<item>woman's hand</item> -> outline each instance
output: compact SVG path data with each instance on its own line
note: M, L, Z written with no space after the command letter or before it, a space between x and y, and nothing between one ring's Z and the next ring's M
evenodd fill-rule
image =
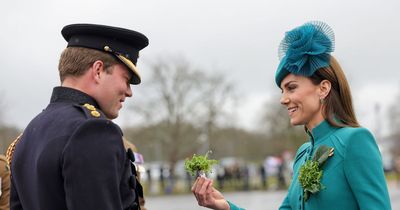
M224 198L222 194L212 186L213 182L213 181L205 177L198 177L193 185L191 189L193 193L196 198L199 205L205 207L216 210L230 210L230 207L228 203Z

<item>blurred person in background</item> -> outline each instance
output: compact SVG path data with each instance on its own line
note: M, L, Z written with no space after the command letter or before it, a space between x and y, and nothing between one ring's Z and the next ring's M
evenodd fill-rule
M0 210L9 210L10 208L9 204L10 194L10 173L7 161L5 156L4 155L0 155L0 201Z
M265 189L269 188L268 187L267 179L266 170L264 166L264 164L260 164L259 167L260 180L262 184L262 188Z
M358 123L354 113L349 85L339 64L331 54L334 49L334 34L330 27L322 22L309 22L286 33L279 49L281 60L275 75L275 82L282 91L280 103L287 108L291 125L303 125L308 136L308 142L302 145L295 154L293 169L294 175L286 197L281 205L279 210L331 210L343 209L350 210L390 210L391 206L380 153L373 135L365 128L361 127ZM226 200L220 192L213 187L213 181L204 177L199 177L193 185L192 190L200 206L221 210L232 210L243 209Z
M395 157L394 160L394 170L396 178L397 186L400 190L400 155L399 155Z

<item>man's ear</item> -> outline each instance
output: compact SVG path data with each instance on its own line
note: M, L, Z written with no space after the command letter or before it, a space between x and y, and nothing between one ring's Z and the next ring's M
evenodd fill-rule
M320 99L325 99L327 97L331 90L331 82L328 80L325 80L321 81L319 85L320 93Z
M91 68L92 78L94 78L94 80L98 82L101 79L103 71L104 71L104 64L101 60L97 60L92 64Z

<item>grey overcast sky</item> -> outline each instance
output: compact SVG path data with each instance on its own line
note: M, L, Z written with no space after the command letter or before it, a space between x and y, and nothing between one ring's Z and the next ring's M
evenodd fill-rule
M144 79L143 85L133 88L135 96L126 103L133 103L140 98L140 91L146 88L146 60L152 60L165 54L182 55L195 66L211 72L217 69L226 75L228 79L235 82L237 90L244 99L239 108L238 124L250 128L254 126L264 101L274 94L279 94L279 90L274 83L273 76L278 63L277 48L285 32L310 20L319 20L328 23L333 29L336 35L336 49L333 55L337 57L347 75L352 88L356 111L362 124L372 129L377 125L374 109L376 103L380 103L382 122L386 119L386 111L400 89L400 52L400 0L252 0L245 1L227 0L170 0L166 1L158 0L70 0L66 1L54 0L15 0L0 2L0 62L1 66L0 89L1 100L5 102L5 119L7 123L22 128L47 105L53 87L59 85L57 68L59 56L66 44L59 32L64 25L75 23L96 23L124 27L142 32L150 39L150 46L142 51L138 66ZM135 117L129 116L116 121L122 125Z

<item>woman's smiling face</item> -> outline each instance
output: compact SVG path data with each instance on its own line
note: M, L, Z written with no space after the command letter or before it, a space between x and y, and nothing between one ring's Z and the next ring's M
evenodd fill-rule
M322 105L320 102L320 85L314 85L308 77L291 74L288 74L281 82L282 95L280 100L281 104L287 107L289 117L292 125L305 125L310 130L320 123L324 118L322 114Z

